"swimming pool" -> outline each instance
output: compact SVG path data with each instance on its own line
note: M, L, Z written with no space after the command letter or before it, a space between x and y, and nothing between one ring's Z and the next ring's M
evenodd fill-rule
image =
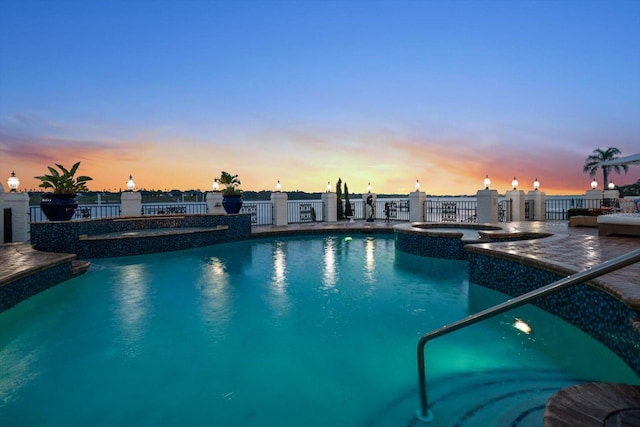
M198 425L235 426L368 426L411 425L418 405L416 343L421 334L508 298L498 293L467 282L467 262L422 257L396 251L393 237L384 235L347 237L343 235L252 240L155 255L93 260L90 272L50 289L0 314L0 417L3 426ZM557 389L585 380L638 383L638 377L607 349L577 329L533 307L525 307L434 341L428 346L430 394L436 419L432 425L505 425L541 425L541 405ZM533 331L529 335L512 327L516 318L526 321Z

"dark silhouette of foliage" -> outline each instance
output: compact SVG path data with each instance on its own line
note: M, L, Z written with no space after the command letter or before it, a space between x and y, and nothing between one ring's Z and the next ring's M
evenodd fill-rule
M342 192L341 188L342 184L341 178L339 178L336 184L337 207L337 219L344 219L344 211L342 199Z
M349 218L353 216L352 206L351 205L348 187L346 181L344 185L345 203L345 208L344 213L345 217Z
M628 165L603 166L602 163L608 161L616 159L620 153L621 154L620 150L614 147L611 147L606 150L602 150L599 148L595 149L587 158L583 168L583 172L588 173L591 178L595 177L599 168L601 168L603 173L603 187L606 188L609 181L608 178L610 171L613 170L619 174L622 169L626 174L628 170Z

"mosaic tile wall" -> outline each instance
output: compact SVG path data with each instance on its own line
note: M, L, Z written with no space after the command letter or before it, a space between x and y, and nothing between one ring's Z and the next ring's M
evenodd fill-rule
M20 302L49 288L72 278L71 267L72 261L39 271L33 274L0 287L0 312L4 311L14 306Z
M542 298L533 304L558 316L589 334L612 350L632 368L640 376L640 336L633 330L630 319L639 315L613 296L585 284L581 284ZM512 261L471 252L469 252L469 281L498 291L513 297L521 295L559 280L566 276Z
M241 215L192 215L176 217L158 217L138 218L127 220L122 218L59 222L31 223L31 242L37 250L60 253L74 253L83 259L99 257L131 255L161 252L197 247L249 238L251 233L251 215L239 214ZM155 236L151 234L134 238L94 240L79 240L80 235L94 236L109 233L146 230L190 228L212 228L220 225L228 226L227 230L193 232L187 231L183 234L163 235Z
M415 255L451 259L462 260L467 260L467 251L464 250L464 245L459 237L437 237L414 233L406 233L396 232L396 249Z

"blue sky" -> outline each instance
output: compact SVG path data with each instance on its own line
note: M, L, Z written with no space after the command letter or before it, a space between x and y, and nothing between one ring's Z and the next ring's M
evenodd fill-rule
M280 179L285 190L321 191L340 176L354 192L364 191L368 181L377 192L409 192L418 178L426 192L437 194L471 194L479 188L486 173L500 191L506 190L515 174L524 184L538 177L547 193L583 193L591 179L581 171L584 160L594 148L618 147L624 155L640 152L640 1L194 1L0 1L0 176L14 169L28 188L37 186L31 178L46 171L47 164L82 162L82 172L95 177L91 189L120 188L131 173L142 188L208 188L221 169L240 174L244 189L270 189ZM640 171L631 169L627 175L613 175L614 182L631 183L640 178Z

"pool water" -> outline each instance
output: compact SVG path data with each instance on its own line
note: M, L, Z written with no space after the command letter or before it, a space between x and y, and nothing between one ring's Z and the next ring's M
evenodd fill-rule
M5 426L337 426L415 426L414 414L419 404L417 384L416 343L422 334L508 298L503 295L467 282L467 262L420 257L395 251L393 236L350 236L298 237L245 241L165 254L92 260L90 272L50 289L0 314L0 425ZM427 345L427 373L436 419L432 425L502 425L504 416L514 425L541 425L540 404L556 390L577 381L600 380L638 383L638 377L608 350L578 330L533 307L525 307L433 341ZM511 327L516 317L527 321L534 331L528 335ZM494 405L495 396L514 396L507 405Z

